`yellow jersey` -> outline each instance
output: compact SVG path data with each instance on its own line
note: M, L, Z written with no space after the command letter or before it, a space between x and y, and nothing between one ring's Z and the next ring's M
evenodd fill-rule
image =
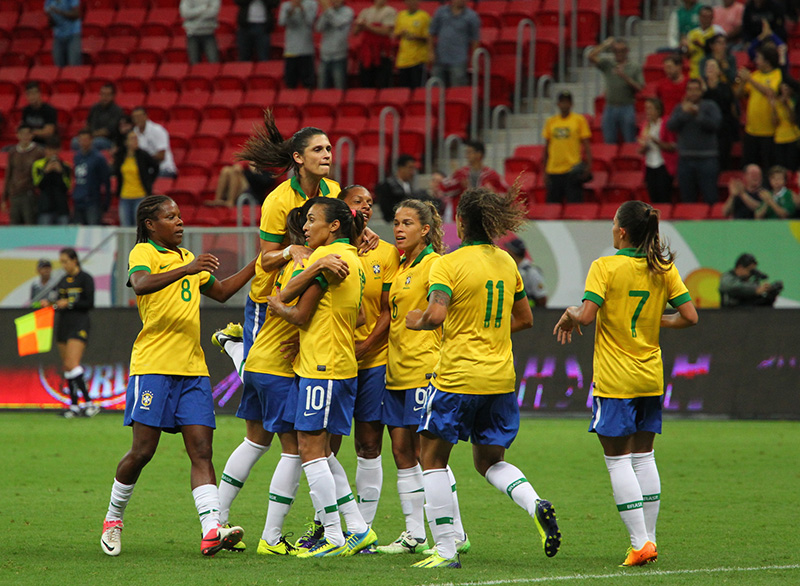
M294 364L294 372L300 377L314 379L329 379L338 380L356 377L358 373L358 366L355 356L354 335L365 282L365 277L356 248L346 239L339 239L328 245L318 247L307 261L309 266L319 259L329 254L338 254L348 265L351 273L340 283L328 283L323 274L314 278L325 290L310 320L303 326L299 328L300 340L300 350Z
M526 298L523 282L516 264L509 254L489 242L464 243L459 249L434 261L429 273L430 293L440 290L449 294L451 299L444 324L441 351L432 382L433 386L445 392L482 395L499 394L515 391L515 381L511 337L511 312L516 300Z
M775 125L772 118L772 108L767 97L757 90L748 82L745 86L748 97L746 112L745 132L753 136L773 136L775 132ZM769 87L777 94L783 77L780 69L777 68L768 73L754 71L751 75L751 79L762 85Z
M294 337L298 331L297 327L274 315L267 311L261 328L247 356L244 368L245 371L294 378L293 364L284 358L280 351L281 343ZM277 294L286 284L296 271L302 271L306 264L306 259L300 264L291 262L286 265L278 272L275 285L272 293ZM287 304L291 306L297 303L298 297Z
M583 115L572 112L565 118L558 114L547 119L542 135L547 142L547 160L545 172L549 174L565 174L582 161L582 141L591 138L591 132L587 120Z
M600 397L617 398L630 398L648 396L660 396L663 392L663 369L659 339L661 317L667 304L675 307L692 300L674 264L666 273L659 274L649 271L644 253L632 248L620 249L614 256L601 257L593 262L587 277L584 299L598 304L593 363L593 394Z
M398 47L396 65L397 69L403 69L426 63L428 59L428 45L427 40L414 40L401 38ZM402 32L407 32L416 37L428 37L431 17L427 12L419 9L412 13L405 9L398 13L395 23L394 34L398 34Z
M298 176L295 176L283 182L270 193L265 199L261 209L260 238L266 241L276 243L283 243L286 238L286 220L289 212L296 207L302 206L308 198L301 188ZM255 268L255 275L252 281L249 296L255 303L266 303L266 299L273 289L278 271L266 272L261 265L261 256L259 255ZM319 188L319 197L337 197L341 190L338 183L329 179L322 179Z
M366 318L365 324L358 328L355 333L355 343L363 342L373 330L380 315L381 307L381 298L384 291L388 292L397 270L399 263L399 254L396 247L384 241L380 240L377 248L370 251L360 258L366 279L362 301ZM359 370L370 368L386 364L387 360L388 341L378 346L374 347L361 358L358 363Z
M778 120L778 124L775 129L774 140L775 144L788 144L800 140L800 128L792 119L790 108L782 102L776 102L775 109ZM792 104L791 109L795 108Z
M142 184L138 166L134 156L125 157L124 163L120 166L120 170L122 177L122 186L120 190L120 199L129 199L142 198L147 196L147 192Z
M428 245L410 264L404 266L405 258L401 259L399 267L390 289L390 299L391 317L389 334L386 388L392 390L405 390L428 386L439 357L442 332L440 327L435 330L416 331L407 329L405 323L406 315L416 308L424 311L427 306L426 300L429 286L429 274L432 264L441 256L433 250L432 245Z
M204 271L194 275L189 275L153 293L137 296L137 305L143 326L133 345L130 366L130 375L154 374L184 376L208 376L208 370L200 343L200 321L199 314L200 294L212 286L216 278L208 272ZM196 258L191 252L182 248L177 252L162 247L151 241L136 244L129 254L129 276L138 271L145 271L151 274L164 273L189 264Z

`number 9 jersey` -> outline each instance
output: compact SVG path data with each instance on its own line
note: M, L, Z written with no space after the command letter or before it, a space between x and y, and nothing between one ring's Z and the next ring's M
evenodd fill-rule
M188 275L153 293L137 296L137 306L144 326L134 342L130 366L130 375L156 374L182 376L208 376L208 370L200 343L200 321L199 314L200 294L212 286L216 278L208 272L204 271L194 275ZM180 247L180 252L169 250L149 241L136 244L129 254L129 276L138 271L146 271L152 274L164 273L189 264L195 259L194 254Z
M664 273L654 273L649 270L644 253L631 248L620 249L614 256L601 257L593 262L588 274L583 300L588 300L598 305L593 364L593 395L603 397L625 399L663 394L663 368L659 339L661 318L668 302L674 308L692 300L674 264Z

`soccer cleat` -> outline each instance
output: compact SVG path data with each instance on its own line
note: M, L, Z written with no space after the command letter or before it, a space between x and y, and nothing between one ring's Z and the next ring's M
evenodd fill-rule
M471 543L466 533L463 540L456 540L456 550L458 554L468 553L471 547ZM422 551L423 556L424 554L429 556L438 554L436 546Z
M324 536L324 526L316 520L307 524L305 533L296 541L294 545L297 550L299 550L298 553L309 550Z
M226 546L222 549L233 552L240 553L244 552L246 550L246 546L244 542L240 541L230 546ZM223 524L223 528L228 529L232 527L229 523Z
M367 531L360 533L346 533L345 550L341 555L349 556L357 553L369 547L377 542L377 536L371 528L368 528Z
M329 542L324 537L320 539L309 549L298 551L296 557L300 558L329 557L342 555L346 555L346 545L338 546Z
M414 538L409 531L403 531L399 537L391 544L377 547L377 551L381 553L391 554L412 553L417 553L427 547L428 543L426 537L421 540Z
M262 555L291 555L289 556L297 555L298 550L282 536L276 545L270 545L263 539L260 540L257 550L257 554Z
M225 343L229 341L239 342L243 342L243 329L241 324L229 323L224 329L216 331L212 336L212 343L220 348L222 353L224 351Z
M213 556L222 549L230 549L242 539L243 535L243 529L237 526L229 527L225 527L219 526L209 531L203 538L201 542L201 553L206 556Z
M444 558L436 553L425 559L412 565L412 567L423 568L433 568L444 567L457 569L462 567L460 561L458 552L453 558Z
M104 520L103 527L103 531L101 537L101 544L103 552L110 556L118 556L121 551L121 532L123 528L123 522L119 520L110 521Z
M82 414L87 417L92 417L96 415L100 412L101 408L98 406L92 403L85 405Z
M657 551L656 546L652 541L647 541L641 549L636 550L631 547L628 548L626 558L620 567L642 566L657 561Z
M538 530L541 536L543 548L547 557L552 557L556 555L561 545L561 533L558 526L554 509L551 503L546 500L541 499L536 501L536 515L534 519Z
M62 413L62 417L69 419L77 417L81 415L81 411L78 405L70 405L68 409Z

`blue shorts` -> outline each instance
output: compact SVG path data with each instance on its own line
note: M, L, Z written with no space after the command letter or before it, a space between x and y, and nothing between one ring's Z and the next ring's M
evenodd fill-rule
M269 304L256 303L248 296L246 300L243 330L243 357L246 359L255 339L263 324ZM239 406L236 413L237 418L252 421L262 420L264 408L254 387L246 385L243 388Z
M509 448L516 436L519 428L519 408L515 392L487 395L475 395L444 392L429 384L425 407L419 431L426 431L452 444L469 439L475 445L496 445Z
M393 427L412 427L415 431L420 424L428 392L427 386L405 390L386 390L381 420L383 424Z
M358 371L357 393L355 402L354 413L354 420L364 422L381 421L382 405L384 400L386 376L386 365L378 366Z
M182 425L202 425L215 429L214 404L209 376L194 377L150 374L130 376L127 387L124 425L131 425L134 421L172 433L178 433Z
M259 419L263 421L263 427L267 432L280 433L288 432L293 429L291 424L283 420L283 415L288 395L292 386L294 378L244 371L244 385L246 394L255 394L261 407L261 412Z
M294 381L287 400L283 416L284 420L292 424L297 431L314 431L325 430L332 434L341 435L350 435L357 387L357 377L339 380L323 379L310 379L295 377Z
M592 418L590 424L589 431L608 437L624 437L642 431L661 433L662 427L662 396L643 397L628 399L605 398L594 396L592 404Z

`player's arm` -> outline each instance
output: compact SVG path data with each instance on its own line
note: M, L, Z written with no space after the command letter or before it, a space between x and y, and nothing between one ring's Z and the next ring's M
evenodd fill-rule
M692 301L687 301L677 307L678 312L676 313L662 315L661 320L661 328L682 329L697 325L699 318L695 307Z
M578 334L582 336L581 327L591 324L594 320L599 309L599 305L587 299L585 299L580 307L576 306L569 306L559 320L554 329L553 334L557 336L558 341L562 344L570 343L572 340L572 333L573 329L577 330Z
M406 317L406 328L413 330L433 330L438 328L444 323L447 313L451 298L449 293L440 289L436 289L431 292L429 299L429 304L425 311L417 309L410 311Z
M250 281L254 277L256 259L254 259L239 271L233 275L223 280L215 280L211 286L202 293L219 302L224 303Z
M356 324L356 329L366 324L366 313L363 304L359 306Z
M342 260L340 255L334 254L330 254L317 260L301 272L295 273L292 277L281 290L280 295L280 300L284 303L289 303L303 293L313 281L325 271L324 277L328 283L336 283L346 278L349 273L349 266L346 261Z
M210 253L203 253L194 259L191 263L164 273L152 274L147 270L137 270L130 274L128 284L137 296L150 294L161 290L184 277L206 271L213 273L219 266L219 259Z
M374 327L366 339L362 342L356 344L355 350L357 359L362 358L371 348L385 343L388 337L391 314L389 304L389 291L383 291L381 297L380 314Z
M288 260L292 259L298 264L311 255L311 249L301 245L290 245L286 247L282 247L282 242L275 242L262 239L260 240L261 258L261 265L265 272L272 272L277 270L284 266Z
M316 281L306 289L300 297L297 304L293 306L288 306L280 300L279 296L271 296L266 299L271 312L291 324L299 327L305 325L310 319L323 296L325 291L319 282Z
M526 295L525 295L513 303L511 317L511 334L525 329L531 328L533 324L533 317L530 304Z

